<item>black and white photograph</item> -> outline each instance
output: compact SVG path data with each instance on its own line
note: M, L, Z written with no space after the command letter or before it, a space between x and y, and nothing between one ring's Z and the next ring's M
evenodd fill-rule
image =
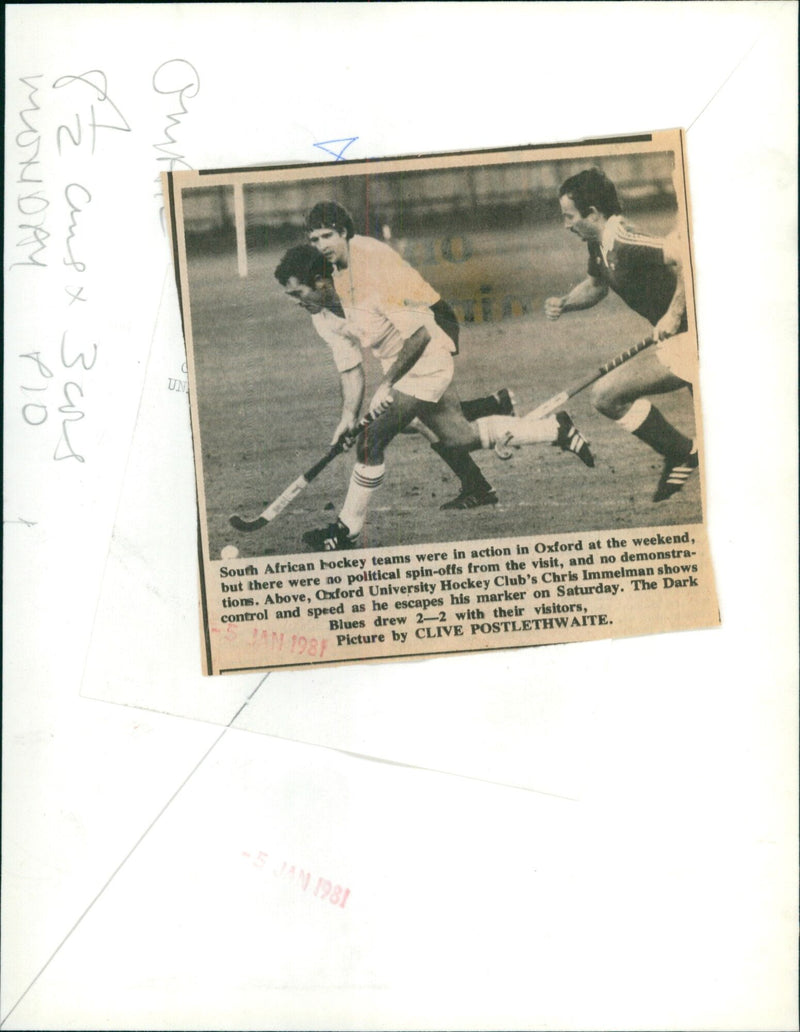
M269 609L285 596L243 600L270 582L253 557L296 556L294 573L321 572L346 552L336 569L381 565L418 564L417 589L464 599L484 623L488 602L502 606L498 616L522 617L533 592L500 592L514 567L471 560L537 554L522 538L598 534L592 548L612 552L604 571L581 539L559 543L588 582L587 595L622 577L638 582L629 591L699 595L697 541L703 537L702 446L688 195L680 131L557 147L276 169L171 174L167 184L189 352L189 379L205 562L225 561L219 575L229 613L224 634L241 633L232 623L271 622ZM285 593L288 614L327 618L345 646L384 645L365 633L365 618L348 619L347 598L324 598L307 591ZM563 557L536 579L538 602L579 590ZM618 554L622 529L681 528ZM363 552L411 548L390 562ZM457 572L446 564L466 560Z
M326 179L261 181L183 188L183 220L210 559L231 543L243 554L282 553L702 522L694 385L697 349L686 298L688 230L678 151L635 150L620 154L478 163L409 171L343 171ZM231 512L257 514L337 442L348 448L258 537L228 523ZM644 340L655 342L645 354L624 358ZM619 365L590 384L600 366Z

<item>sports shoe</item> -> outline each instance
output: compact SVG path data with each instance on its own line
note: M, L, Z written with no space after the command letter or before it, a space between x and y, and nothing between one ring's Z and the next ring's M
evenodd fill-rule
M304 532L302 536L303 543L313 551L330 551L357 548L356 538L350 536L349 528L339 519L335 523L331 523L328 527Z
M506 388L502 388L493 394L497 402L497 414L503 415L516 416L516 399L514 393Z
M699 468L699 455L693 446L693 450L676 461L674 458L666 457L662 473L652 500L658 502L667 499L682 488L693 472Z
M594 467L595 463L588 443L574 424L571 418L564 410L555 414L559 426L557 438L553 443L564 451L572 451L587 467Z
M455 497L440 506L440 510L461 510L470 509L487 505L498 505L498 498L496 492L490 487L486 489L464 489Z

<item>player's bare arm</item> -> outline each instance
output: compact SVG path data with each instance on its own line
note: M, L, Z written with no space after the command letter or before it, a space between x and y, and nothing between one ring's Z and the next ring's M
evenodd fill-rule
M608 295L608 286L592 276L588 276L563 296L548 298L545 302L545 314L549 320L554 321L567 312L576 311L590 308L602 301Z
M392 388L394 384L410 371L422 355L431 339L430 335L425 327L421 327L404 341L402 348L381 382L370 401L369 408L370 412L377 413L387 406L392 400Z
M666 312L656 324L653 331L659 340L663 340L678 333L685 318L686 310L686 299L685 288L682 276L679 276L672 300Z
M365 386L365 377L363 367L361 364L340 373L340 381L342 400L342 409L340 419L332 437L331 444L335 444L341 436L352 432L358 421L360 411L364 396Z
M677 237L668 237L664 243L664 256L665 264L674 268L676 275L676 288L669 306L664 314L655 325L654 332L657 338L662 340L675 335L679 332L686 315L686 296L685 285L682 272L682 264Z

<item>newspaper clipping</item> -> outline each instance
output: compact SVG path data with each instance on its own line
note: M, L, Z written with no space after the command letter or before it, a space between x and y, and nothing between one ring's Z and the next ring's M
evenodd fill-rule
M200 594L204 671L213 674L518 647L706 627L719 623L703 506L704 471L684 133L675 130L600 141L384 160L169 174L164 181L185 333L199 512Z

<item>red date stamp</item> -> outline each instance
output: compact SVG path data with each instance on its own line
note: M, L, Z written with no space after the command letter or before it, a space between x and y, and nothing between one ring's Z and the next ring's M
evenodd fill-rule
M240 629L227 622L223 627L210 627L211 634L220 635L220 641L231 643L236 642L242 645L257 646L279 652L288 652L299 656L303 655L318 659L323 657L329 643L326 639L309 636L273 631L263 628L253 627Z
M333 882L322 877L317 877L312 893L310 891L312 883L312 873L308 870L291 865L284 860L281 865L273 870L273 876L296 885L301 891L321 900L326 900L333 905L344 909L351 892L349 888ZM252 861L251 865L257 869L264 869L268 858L269 854L263 851L259 851L254 855L243 851L242 856Z

